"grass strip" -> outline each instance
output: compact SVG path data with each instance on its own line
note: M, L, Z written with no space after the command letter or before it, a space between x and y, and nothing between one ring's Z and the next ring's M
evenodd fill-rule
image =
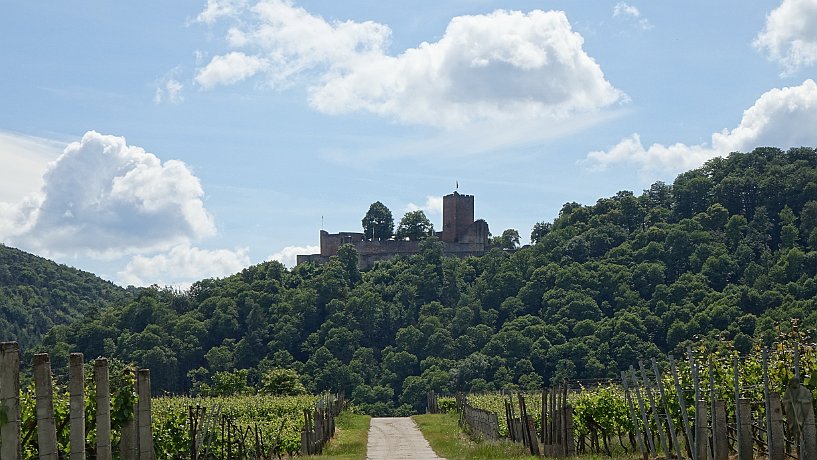
M458 416L454 413L446 413L442 414L431 414L417 415L412 417L436 454L449 460L487 460L491 459L534 460L538 457L531 456L527 450L520 444L505 440L495 441L473 440L461 430L458 424Z
M336 418L336 433L332 440L325 446L323 455L319 456L311 456L305 458L312 458L344 460L364 460L366 456L368 435L371 417L366 415L353 414L349 412L344 412Z

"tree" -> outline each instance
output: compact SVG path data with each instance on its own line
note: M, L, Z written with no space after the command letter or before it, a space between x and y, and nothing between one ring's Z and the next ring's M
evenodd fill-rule
M371 240L383 240L388 239L393 235L394 227L394 220L391 212L381 201L376 201L370 205L369 209L362 220L362 224L365 237Z
M285 396L305 394L306 390L300 379L300 376L297 371L293 369L273 368L264 373L261 378L261 393L277 396Z
M422 210L407 212L401 220L397 228L396 235L397 239L408 239L412 241L419 241L433 234L434 231L433 226Z
M532 246L533 245L542 240L551 230L552 228L552 223L543 222L539 222L533 225L530 238Z
M493 237L491 241L492 245L499 247L503 249L515 249L519 247L520 243L520 236L518 231L514 229L507 229L499 236Z

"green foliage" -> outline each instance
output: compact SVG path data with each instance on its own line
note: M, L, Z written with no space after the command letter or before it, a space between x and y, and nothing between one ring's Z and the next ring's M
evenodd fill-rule
M370 205L369 209L362 220L362 224L365 237L371 240L384 240L392 237L394 230L394 220L391 212L381 201L376 201Z
M274 396L293 396L306 394L306 389L301 382L299 374L295 370L291 369L274 368L266 372L262 375L260 393L267 394Z
M153 434L157 452L157 458L180 459L190 458L190 422L187 408L199 406L209 412L216 411L230 419L242 432L249 428L253 430L257 427L268 448L272 447L282 454L291 454L299 452L301 443L300 434L303 428L304 420L303 416L304 410L314 410L319 398L311 395L289 396L244 395L238 396L193 398L185 397L159 397L152 400ZM220 449L221 436L215 436L211 449ZM281 435L276 446L271 445L280 431Z
M261 388L264 373L274 367L296 370L307 392L342 391L360 406L382 415L422 409L422 391L522 390L568 379L609 379L639 360L682 352L689 344L731 342L743 353L776 340L777 326L797 317L802 329L817 328L817 153L812 149L761 149L717 159L679 176L672 184L657 182L639 194L623 191L589 205L566 203L552 223L540 222L532 233L533 245L508 252L495 248L480 257L444 258L444 244L433 237L420 241L421 253L382 261L363 273L356 269L357 253L347 246L325 265L303 264L289 270L277 262L265 262L223 279L198 281L186 292L155 288L134 290L122 300L83 318L51 329L39 345L53 353L52 361L67 359L68 350L116 356L153 370L155 391L184 394L215 383L216 373L246 370L246 387ZM389 227L389 217L378 220Z
M61 325L86 316L95 316L100 309L112 304L120 304L130 297L129 292L91 274L32 255L0 244L0 341L18 341L24 349L37 344L54 325ZM99 331L88 328L82 331L77 340L82 341Z
M397 228L395 235L396 239L407 239L413 241L418 241L428 237L434 234L433 226L422 210L408 211L401 220Z
M514 229L507 229L499 236L493 237L490 242L492 246L510 250L518 248L520 243L520 236L518 231ZM543 231L541 227L533 229L532 238L537 240L541 238L541 234Z

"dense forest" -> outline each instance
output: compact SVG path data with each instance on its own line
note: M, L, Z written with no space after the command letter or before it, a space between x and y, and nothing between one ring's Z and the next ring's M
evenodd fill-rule
M426 391L489 390L504 387L533 388L551 380L612 377L641 358L675 350L694 339L729 340L746 352L755 343L772 341L778 326L796 316L806 328L817 326L817 152L809 148L790 149L763 148L711 160L700 168L679 175L672 185L658 182L639 195L624 191L590 205L566 203L555 220L534 225L531 246L513 250L495 248L480 258L444 258L439 241L424 239L421 253L384 262L367 271L358 271L355 248L347 245L325 265L302 264L290 270L276 262L261 263L227 278L200 280L184 293L167 289L142 289L128 302L117 303L77 321L54 327L40 344L62 362L70 349L129 360L152 369L154 389L175 393L194 391L242 391L282 368L299 377L309 391L341 390L372 414L406 413L423 408Z
M127 291L90 273L85 272L38 257L0 244L0 341L16 340L25 348L39 343L43 334L47 332L56 324L62 324L88 316L93 317L100 308L123 304L132 297Z

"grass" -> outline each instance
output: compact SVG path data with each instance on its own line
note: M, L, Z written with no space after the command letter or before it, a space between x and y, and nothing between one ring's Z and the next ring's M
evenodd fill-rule
M305 458L345 460L364 460L366 456L368 433L371 417L366 415L353 414L349 412L344 412L336 418L336 434L329 442L324 449L323 455L306 457Z
M499 441L490 441L472 440L467 434L463 433L458 424L458 415L453 413L431 414L417 415L412 417L435 452L440 456L450 460L480 460L499 459L522 460L533 460L538 458L533 456L520 444L505 440Z

